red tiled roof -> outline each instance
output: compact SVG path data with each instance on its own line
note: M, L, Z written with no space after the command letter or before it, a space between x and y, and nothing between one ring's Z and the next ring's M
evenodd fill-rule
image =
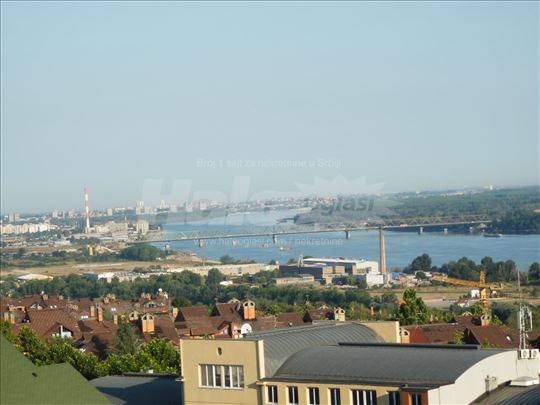
M190 307L183 307L179 308L178 313L177 320L183 320L185 321L195 319L208 318L210 317L207 308L203 306L194 306Z
M240 308L237 303L216 303L212 311L212 317L218 316L222 319L227 320L231 322L240 322L244 319L237 309Z
M458 324L428 324L426 325L408 326L404 328L409 331L410 337L409 335L410 343L445 344L452 343L455 331L464 331L465 327Z
M285 326L299 326L305 323L303 321L302 319L298 313L294 312L289 312L291 313L285 313L278 315L277 316L277 321Z
M466 332L466 338L468 343L481 344L488 343L498 348L515 348L519 347L519 334L515 331L507 327L495 325L490 325L486 326L468 326Z
M52 330L57 326L61 325L66 329L72 332L74 339L78 340L82 338L82 333L75 319L62 309L44 309L42 310L29 310L27 311L29 323L25 325L35 330L39 336L43 338L48 336L53 332Z
M324 320L333 319L334 315L334 311L332 309L328 308L317 308L319 309L315 309L307 310L304 319L307 322L315 321L320 320Z
M161 338L169 341L178 346L179 344L179 336L174 323L172 319L169 315L165 314L158 315L154 315L155 335Z
M473 326L478 325L478 322L476 318L472 315L462 315L460 316L455 316L454 318L455 322L461 325L468 326Z

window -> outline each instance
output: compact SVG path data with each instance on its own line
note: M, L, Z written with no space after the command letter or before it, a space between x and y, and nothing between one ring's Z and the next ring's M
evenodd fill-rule
M309 387L308 390L308 405L320 405L319 388L315 387Z
M298 393L298 387L294 386L289 386L287 391L288 393L288 399L287 397L288 403L290 405L297 405L299 404Z
M269 385L268 387L267 385L267 399L266 403L269 405L273 405L278 403L278 391L277 386L273 385Z
M377 405L377 396L375 390L351 390L352 398L352 405Z
M420 393L412 393L410 394L411 400L411 405L422 405L422 397Z
M340 389L338 388L331 388L329 389L330 399L330 405L341 405L340 393Z
M389 405L400 405L400 392L398 391L389 391L388 393Z
M243 387L244 383L243 372L243 366L223 365L200 365L201 385L202 387L217 388L227 388L238 389Z

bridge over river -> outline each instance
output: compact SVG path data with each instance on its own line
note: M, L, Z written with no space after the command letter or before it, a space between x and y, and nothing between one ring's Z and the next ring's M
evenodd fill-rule
M367 221L362 224L343 224L288 225L254 226L246 228L230 229L210 229L194 230L162 234L160 238L134 240L129 242L130 244L151 243L168 243L178 241L199 241L199 246L203 246L205 240L220 239L232 239L262 237L271 237L273 243L277 243L278 235L289 235L340 232L344 233L345 238L350 239L353 232L359 231L378 230L416 229L420 235L427 227L442 227L443 232L448 233L448 227L461 226L468 226L471 233L477 229L491 222L486 216L474 216L438 217L392 218L371 222Z

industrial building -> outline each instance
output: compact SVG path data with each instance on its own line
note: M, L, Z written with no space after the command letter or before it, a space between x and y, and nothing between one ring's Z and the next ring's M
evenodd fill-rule
M293 277L281 277L272 279L272 283L278 286L282 286L295 285L300 286L302 285L307 286L312 286L315 282L315 278L313 275L305 274L301 274Z
M348 276L353 276L365 282L368 287L385 284L384 276L380 271L378 262L359 259L351 259L311 258L304 258L300 257L297 264L292 264L280 265L279 269L283 274L292 275L308 274L325 284L331 284L337 279Z

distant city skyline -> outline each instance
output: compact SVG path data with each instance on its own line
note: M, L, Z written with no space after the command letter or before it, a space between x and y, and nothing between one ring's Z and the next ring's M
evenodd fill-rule
M255 195L280 195L312 190L325 194L362 192L375 189L382 193L424 190L443 190L485 186L508 187L539 184L539 6L537 2L419 2L413 3L367 2L243 2L227 3L159 2L1 2L1 148L2 212L40 212L83 207L83 186L89 186L91 209L132 205L138 200L161 200L160 195L176 195L174 189L190 190L184 200L206 195L223 195L232 200L250 199Z
M323 199L346 199L356 195L373 196L378 196L385 198L407 194L438 195L459 195L471 193L508 190L517 189L523 189L531 187L540 187L537 185L527 185L505 186L484 185L476 187L466 187L454 189L441 189L407 190L391 192L357 193L313 194L301 194L288 196L284 193L272 196L268 195L263 198L253 198L249 197L245 200L232 200L228 198L217 199L205 198L206 192L200 195L195 191L195 198L190 198L187 200L180 200L164 197L164 199L156 200L161 196L145 200L141 199L134 201L126 201L111 205L103 205L99 200L93 206L91 201L89 208L90 212L101 212L112 211L116 209L130 209L135 210L140 208L142 214L155 214L155 212L149 213L144 213L144 208L165 209L169 209L174 206L177 209L184 209L188 205L198 210L198 203L204 204L215 203L221 206L229 203L237 207L250 203L254 203L258 201L275 201L288 199L293 200L300 201L304 198ZM85 210L84 200L79 206L65 207L56 207L48 209L39 208L33 211L26 211L16 210L6 211L4 210L0 211L1 215L10 217L15 215L17 218L8 220L11 221L19 221L20 214L27 215L36 215L56 213L64 213L75 212L79 215L84 216ZM230 197L224 193L219 193L226 197Z

